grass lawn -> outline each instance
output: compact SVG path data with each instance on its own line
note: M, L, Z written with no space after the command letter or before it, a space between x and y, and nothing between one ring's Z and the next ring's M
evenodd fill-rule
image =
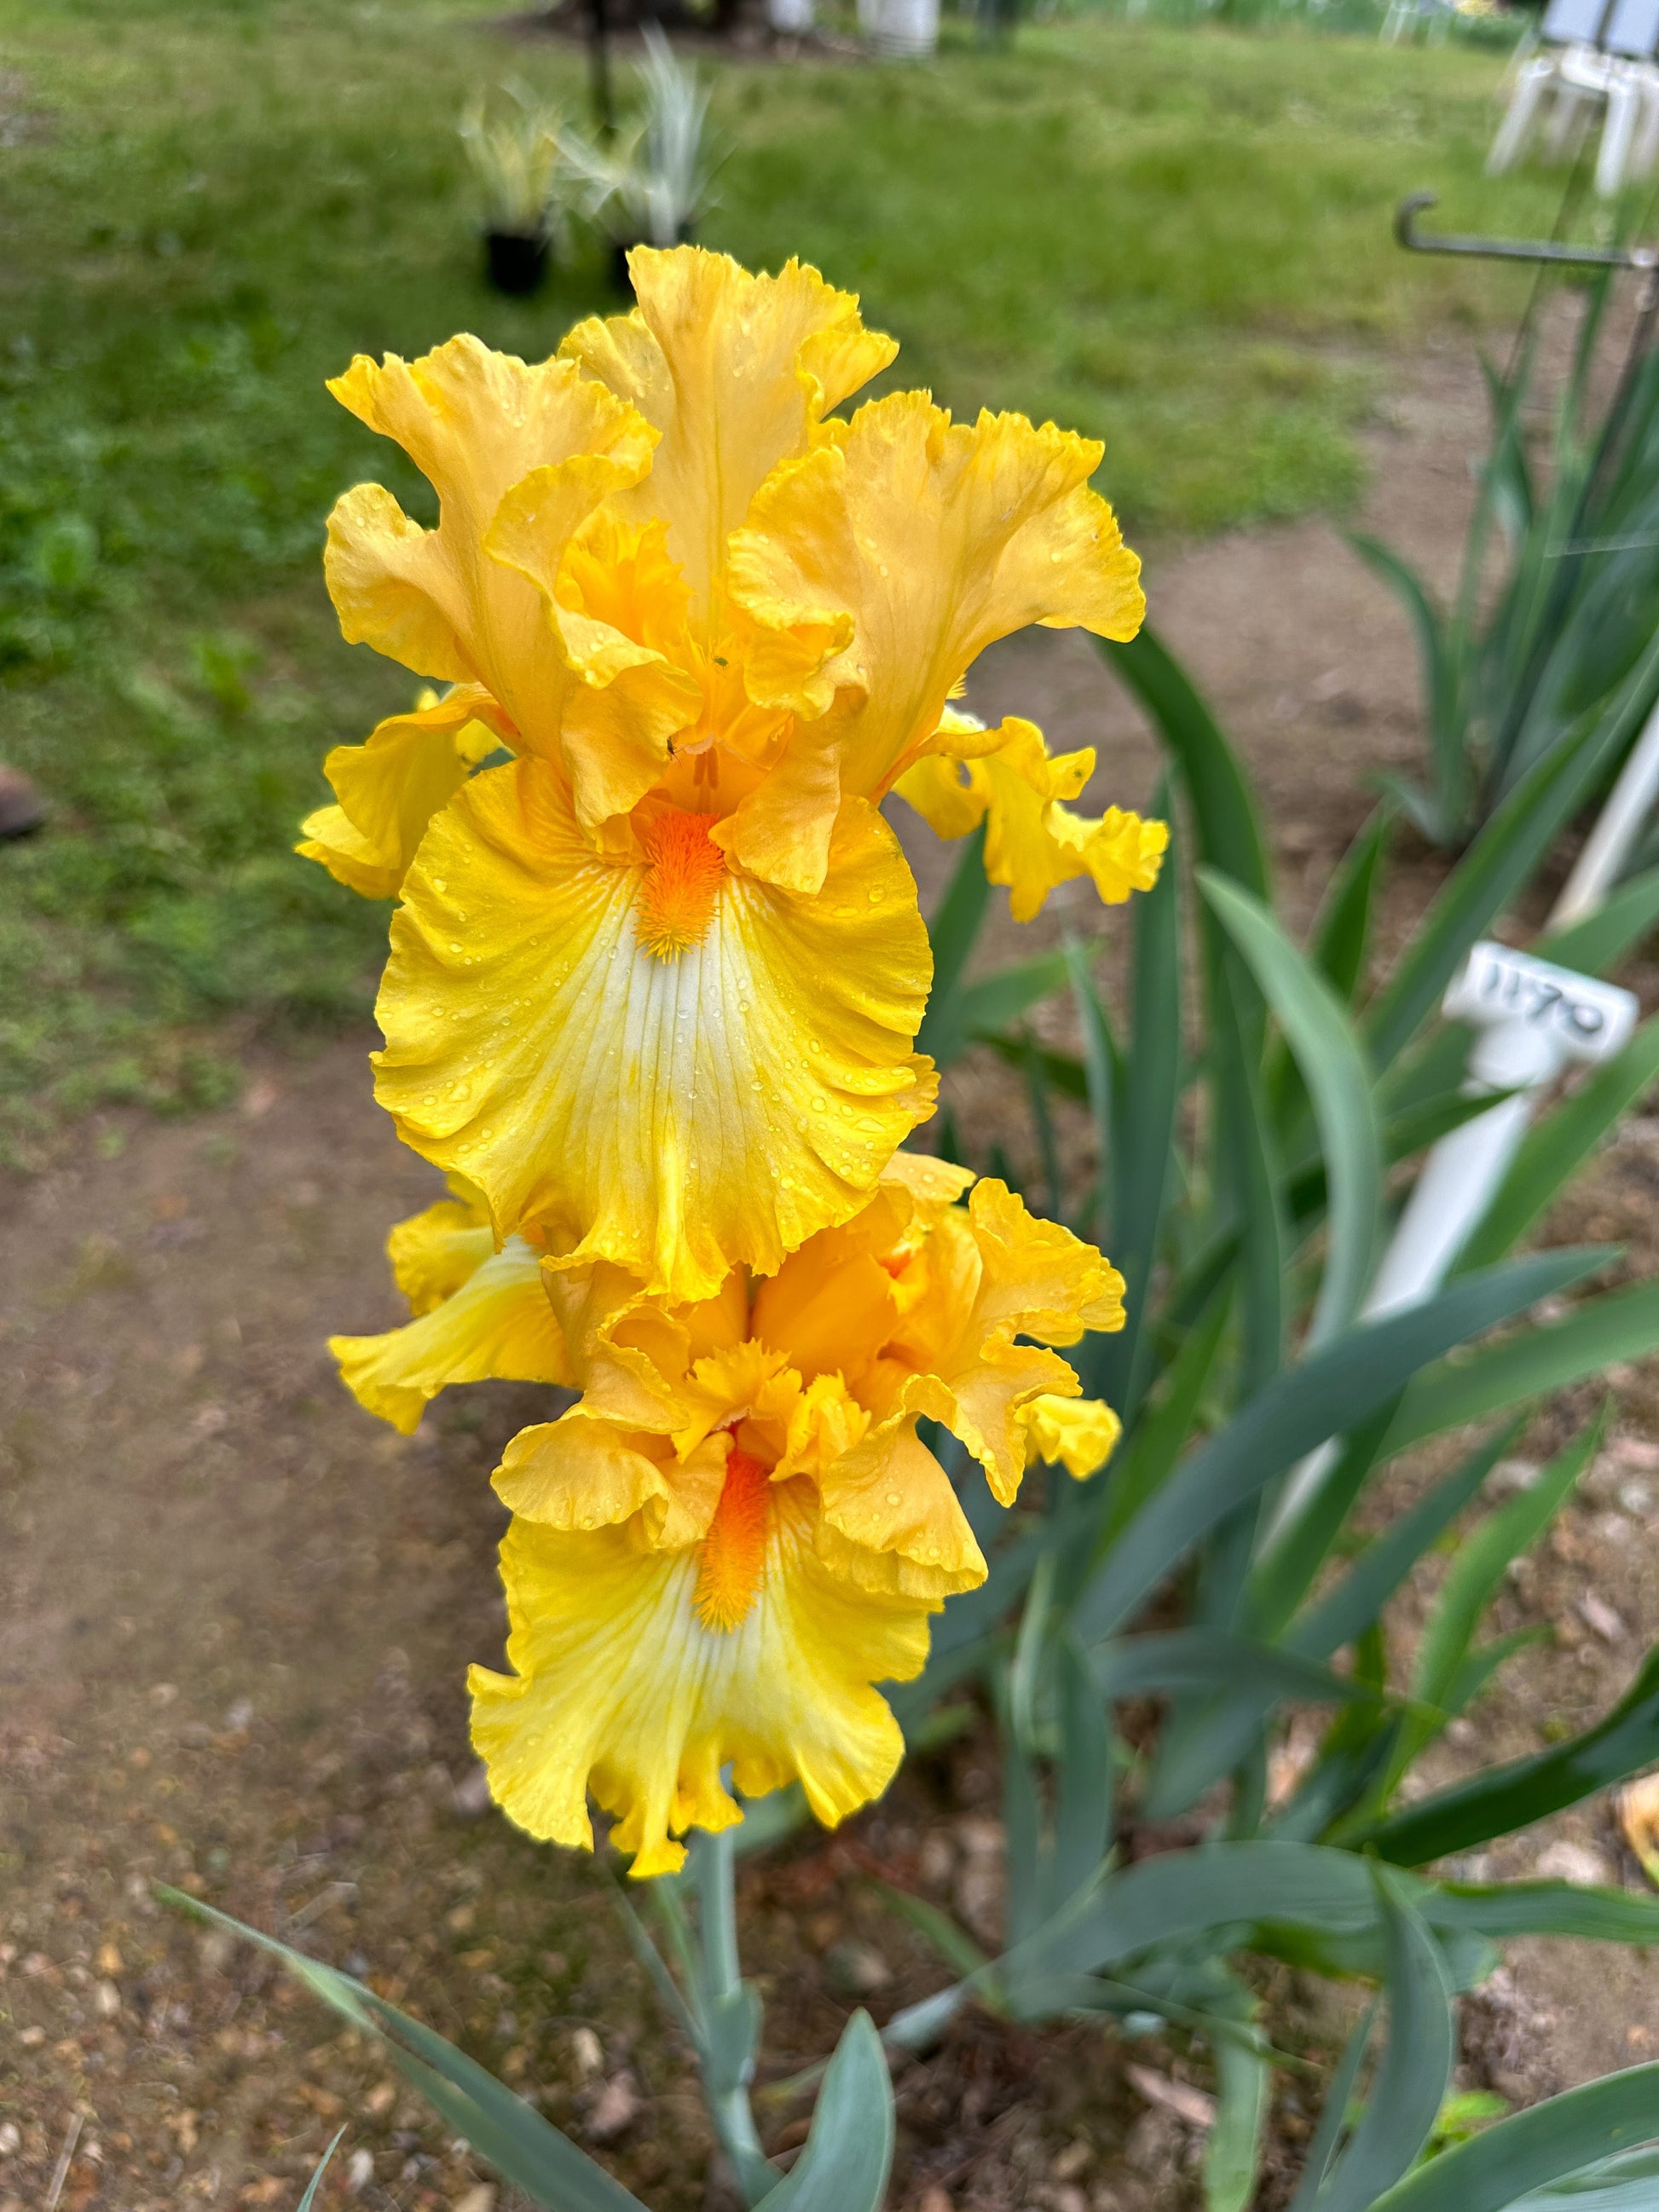
M425 488L321 389L355 350L416 352L460 327L531 356L606 299L599 250L533 306L503 303L479 283L470 187L453 124L469 90L512 71L576 100L580 61L568 49L508 42L475 0L231 0L201 9L125 0L0 0L0 754L43 783L56 811L46 836L0 850L0 1145L15 1159L76 1108L122 1098L183 1106L224 1093L249 1035L334 1022L368 1007L386 919L288 854L297 819L322 793L320 757L410 696L406 675L337 641L318 562L323 515L340 488L374 474L426 516ZM902 339L899 380L926 383L957 410L1014 405L1104 438L1103 483L1142 541L1342 502L1358 480L1352 434L1380 379L1429 325L1510 313L1518 280L1474 264L1407 259L1389 243L1389 210L1407 189L1438 187L1449 222L1526 229L1548 222L1558 184L1480 179L1499 60L1465 47L1383 51L1368 40L1133 27L1085 15L1023 30L1011 55L951 50L936 68L720 66L714 113L733 149L706 240L765 266L798 252L865 295L866 315Z

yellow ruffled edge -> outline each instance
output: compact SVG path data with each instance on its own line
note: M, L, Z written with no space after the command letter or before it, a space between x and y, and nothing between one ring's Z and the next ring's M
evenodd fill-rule
M483 760L505 743L507 726L496 703L477 684L458 684L444 696L424 689L412 711L383 719L363 744L337 747L326 757L325 772L336 793L337 804L316 810L305 819L295 853L321 864L338 881L368 898L396 898L426 828Z
M989 881L1009 889L1012 915L1021 922L1036 917L1053 889L1081 875L1091 878L1103 902L1114 905L1155 885L1170 838L1167 823L1112 806L1101 817L1079 816L1063 802L1081 792L1094 770L1093 749L1052 757L1036 726L1016 717L989 731L969 717L948 714L927 752L897 778L893 787L943 839L957 839L986 823L985 868Z
M564 1338L542 1279L542 1254L516 1237L499 1250L476 1195L439 1202L393 1227L386 1249L398 1286L409 1301L414 1318L400 1328L370 1336L337 1335L328 1341L343 1381L365 1410L407 1435L414 1432L430 1400L452 1385L493 1378L568 1385L571 1370Z
M1061 1465L1074 1480L1084 1480L1097 1472L1109 1460L1121 1435L1121 1422L1115 1412L1103 1401L1044 1395L1031 1401L1022 1411L1027 1441L1027 1466L1036 1461Z

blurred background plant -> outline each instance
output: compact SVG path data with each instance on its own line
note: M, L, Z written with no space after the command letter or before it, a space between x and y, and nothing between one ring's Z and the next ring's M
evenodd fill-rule
M583 210L620 248L639 244L665 247L687 241L714 203L714 181L722 157L708 143L708 118L712 94L694 68L680 63L661 27L649 21L641 27L644 55L636 70L636 112L612 139L599 139L568 128L562 141L568 161L583 184Z
M1551 413L1549 450L1540 461L1530 451L1528 410L1538 381L1536 324L1524 324L1509 370L1487 369L1493 422L1452 604L1443 607L1413 565L1371 538L1355 537L1355 548L1401 599L1418 635L1429 773L1425 784L1395 782L1401 802L1422 832L1442 847L1461 847L1539 761L1572 740L1589 720L1615 719L1633 735L1659 693L1645 651L1659 624L1659 361L1646 319L1637 322L1620 376L1609 393L1602 361L1611 282L1605 276L1586 287L1576 342Z
M503 84L493 109L488 94L477 94L465 112L458 129L482 196L486 233L551 247L562 258L571 250L570 220L575 197L576 176L562 149L561 113L517 79Z

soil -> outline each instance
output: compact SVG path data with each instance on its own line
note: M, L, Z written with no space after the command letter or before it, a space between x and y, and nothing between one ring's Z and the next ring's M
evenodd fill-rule
M291 2206L336 2128L349 2124L320 2205L477 2212L513 2205L364 2043L258 1954L156 1903L151 1884L167 1881L368 1978L503 2075L663 2212L724 2203L690 2064L629 1956L605 1865L533 1846L489 1810L465 1739L465 1664L498 1659L502 1634L489 1468L543 1394L490 1385L441 1403L407 1442L368 1420L339 1391L324 1339L398 1319L380 1255L386 1227L434 1194L431 1172L398 1146L371 1102L363 1036L258 1066L238 1108L179 1124L110 1115L38 1179L0 1184L0 2212ZM1415 663L1406 623L1328 523L1316 520L1166 552L1150 567L1153 618L1197 676L1255 772L1293 920L1308 917L1382 769L1409 769L1419 745ZM1178 2051L1072 2030L1029 2036L969 2017L934 2056L901 2069L895 2203L933 2212L1164 2212L1188 2200L1200 2139ZM911 1766L889 1798L836 1837L806 1836L743 1871L744 1955L769 2002L763 2075L776 2081L822 2056L860 1999L878 2016L945 1980L935 1957L882 1900L875 1879L915 1889L994 1937L1000 1842L990 1747L975 1735ZM1518 1661L1441 1762L1525 1752L1611 1703L1659 1626L1659 1394L1649 1375L1626 1375L1619 1426L1579 1504L1504 1597L1502 1626L1553 1620L1556 1636ZM1659 1979L1634 1953L1518 1944L1501 1979L1465 2009L1465 2075L1520 2101L1659 2050ZM1418 360L1370 439L1375 477L1361 521L1447 583L1455 568L1484 405L1471 354L1449 343ZM1036 632L989 655L969 688L977 711L1030 713L1056 744L1099 747L1098 797L1146 805L1159 772L1152 740L1085 639ZM1626 1242L1635 1272L1652 1272L1659 1119L1636 1117L1575 1195L1571 1233ZM1493 1851L1486 1868L1640 1882L1600 1801ZM1340 2007L1285 1977L1269 1985L1283 2033L1328 2056ZM968 1062L950 1079L958 1111L989 1133L1019 1118L998 1068ZM987 957L1050 941L1083 904L1064 898L1028 933L999 921ZM1402 861L1392 911L1419 908L1443 865L1425 850ZM805 2120L787 2099L762 2105L770 2144L798 2143ZM951 863L907 824L927 902ZM1577 1407L1553 1411L1520 1449L1535 1459ZM1290 2094L1277 2114L1285 2150L1309 2125Z

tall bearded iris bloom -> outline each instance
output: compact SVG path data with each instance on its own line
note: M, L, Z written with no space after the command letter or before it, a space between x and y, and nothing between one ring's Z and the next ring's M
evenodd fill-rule
M854 301L793 261L775 279L685 247L632 256L638 310L577 327L553 360L532 367L461 337L417 362L357 360L332 388L345 406L403 446L438 492L438 526L422 529L375 484L347 493L331 517L326 573L344 631L450 689L329 758L337 803L311 818L303 849L359 890L401 893L379 1012L378 1092L407 1142L479 1194L495 1241L628 1269L653 1297L714 1297L736 1266L772 1275L799 1244L866 1206L892 1152L932 1109L933 1072L912 1049L932 971L913 879L878 805L897 781L937 819L953 801L929 761L957 775L959 814L998 761L1038 810L1012 866L1091 874L1115 897L1156 872L1158 827L1119 816L1077 866L1071 848L1097 829L1056 807L1077 787L1024 724L983 732L948 714L945 702L984 646L1033 622L1128 638L1142 614L1137 563L1090 482L1099 447L1014 415L959 424L919 392L872 401L842 422L829 413L893 359L892 342L862 327Z
M539 1282L527 1247L493 1253L465 1203L437 1206L393 1234L392 1259L418 1317L381 1339L337 1340L346 1378L367 1405L396 1420L447 1379L538 1373L581 1392L569 1412L515 1438L494 1480L514 1517L501 1551L511 1626L508 1675L473 1670L474 1735L500 1803L525 1828L565 1844L591 1844L588 1795L617 1818L613 1838L642 1875L677 1868L688 1826L723 1827L739 1817L720 1771L751 1796L799 1778L817 1817L833 1824L885 1787L902 1751L898 1729L874 1684L915 1676L926 1661L929 1613L985 1577L985 1561L945 1471L916 1433L923 1414L951 1431L979 1461L999 1502L1012 1502L1030 1458L1052 1458L1085 1475L1110 1451L1117 1425L1107 1408L1079 1399L1076 1374L1051 1346L1122 1325L1121 1279L1092 1248L1030 1214L1002 1183L900 1152L858 1215L811 1238L769 1279L734 1268L710 1299L673 1303L613 1267L543 1260Z

